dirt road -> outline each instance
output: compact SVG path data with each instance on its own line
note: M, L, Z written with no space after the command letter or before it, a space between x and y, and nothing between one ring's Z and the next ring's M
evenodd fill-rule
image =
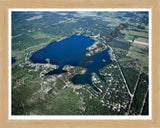
M135 40L134 41L133 43L144 45L150 46L149 45L149 43L139 41Z

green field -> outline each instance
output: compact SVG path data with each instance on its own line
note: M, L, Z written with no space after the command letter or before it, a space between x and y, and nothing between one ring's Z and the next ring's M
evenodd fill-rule
M134 40L135 38L135 36L127 34L126 33L125 40Z
M140 63L143 67L148 67L148 54L149 56L148 52L148 48L146 46L142 48L141 48L137 45L132 44L132 45L129 49L128 56L134 58L134 59L138 59Z
M35 39L40 39L44 38L51 39L53 36L51 34L40 32L36 32L32 34L32 37Z
M138 41L139 41L147 43L150 41L148 40L150 39L146 38L139 37L135 39Z
M133 36L137 37L148 38L149 35L147 34L149 33L137 31L127 30L125 30L121 33L123 33Z

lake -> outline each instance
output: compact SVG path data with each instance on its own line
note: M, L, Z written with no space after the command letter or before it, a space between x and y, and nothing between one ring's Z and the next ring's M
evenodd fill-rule
M13 56L11 60L12 64L16 62L16 58L14 57Z
M94 40L93 40L89 37L74 34L70 37L65 39L58 42L54 42L50 44L46 47L34 53L30 58L33 63L47 63L46 58L48 58L50 59L50 63L53 64L59 65L59 69L51 71L45 75L59 74L65 72L67 72L62 70L63 66L66 65L78 66L79 62L85 59L82 58L83 55L84 57L87 52L86 48L93 44L94 42ZM96 54L94 58L92 63L87 63L86 68L87 68L87 72L85 74L81 75L77 75L72 78L72 82L75 84L90 84L92 87L91 76L92 72L95 72L103 81L104 79L99 73L99 69L112 62L111 60L108 52L109 48L108 49L98 54ZM105 59L105 61L101 61L104 59Z

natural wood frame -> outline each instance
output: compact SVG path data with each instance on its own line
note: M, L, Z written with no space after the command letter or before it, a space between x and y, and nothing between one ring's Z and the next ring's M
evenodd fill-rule
M27 0L0 0L0 87L1 85L0 92L0 128L27 128L27 127L31 128L38 127L38 128L43 127L49 128L56 127L66 127L68 128L73 127L80 128L100 127L104 128L111 127L115 128L116 127L121 128L125 127L129 128L129 127L133 128L138 127L143 128L141 127L148 128L160 128L160 117L159 119L160 111L160 78L159 80L160 75L159 73L160 69L158 64L160 63L160 59L158 59L160 52L158 43L160 42L160 35L159 37L160 31L160 1L158 0L113 0L67 0ZM8 50L9 46L8 27L9 29L8 22L8 16L9 8L151 8L152 10L152 67L152 120L8 120L8 86L9 82L8 77L9 70L8 63L8 59L9 55Z

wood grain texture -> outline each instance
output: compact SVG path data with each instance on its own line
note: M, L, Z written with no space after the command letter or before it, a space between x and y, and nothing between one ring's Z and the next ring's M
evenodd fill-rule
M0 128L55 128L53 127L60 128L118 128L125 128L123 127L130 128L160 128L160 83L160 49L159 51L160 43L160 1L158 0L101 0L0 0ZM151 8L152 10L152 120L62 120L30 120L32 121L26 120L8 120L8 68L8 40L9 42L8 35L8 8Z

